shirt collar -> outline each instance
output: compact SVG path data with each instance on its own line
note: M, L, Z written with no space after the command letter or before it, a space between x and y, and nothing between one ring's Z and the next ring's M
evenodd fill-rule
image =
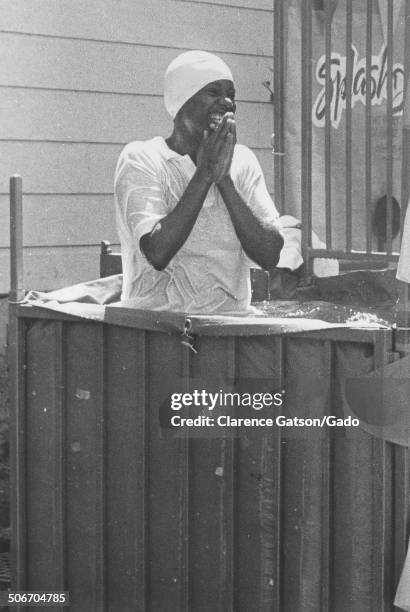
M183 159L187 159L193 163L191 158L188 154L182 155L177 152L173 150L167 145L166 140L162 137L158 137L162 151L167 160L169 159L178 158L182 160Z
M167 144L165 139L161 136L155 138L160 146L161 150L161 152L166 159L168 160L174 158L183 158L187 156L183 156L169 148Z
M169 148L164 138L161 136L156 138L161 149L161 152L167 161L173 159L180 160L184 167L188 170L196 169L196 167L190 156L186 154L182 155L173 150Z

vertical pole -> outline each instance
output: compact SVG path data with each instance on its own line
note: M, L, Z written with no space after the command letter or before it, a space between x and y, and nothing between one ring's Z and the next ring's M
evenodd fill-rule
M403 60L405 77L404 88L405 95L404 102L403 129L402 171L401 194L401 221L400 225L401 229L400 238L402 234L407 207L410 194L410 183L408 174L410 163L410 77L410 11L410 0L406 0L405 9L405 29L404 58Z
M386 106L387 120L387 135L386 133L387 144L386 148L387 154L386 183L387 187L386 194L387 195L386 202L386 245L385 249L390 256L392 252L392 200L393 178L393 54L394 50L393 43L393 0L389 0L387 12L387 102Z
M22 177L13 175L10 180L10 278L9 311L8 342L8 357L10 377L10 394L11 408L10 431L11 495L11 527L12 535L11 550L12 588L16 590L23 590L27 589L26 580L26 535L25 498L25 413L24 390L24 332L23 325L17 317L18 302L24 298L23 283L23 244L22 221Z
M366 211L366 252L369 254L372 250L372 178L371 165L372 161L371 116L371 75L372 53L372 38L373 16L373 0L367 0L366 31L366 105L365 132L365 177Z
M331 104L332 90L331 67L331 33L332 13L329 0L325 4L325 68L326 72L325 87L325 202L326 236L326 247L329 251L332 247L332 233L331 202L331 131L332 127L331 120Z
M22 210L22 180L21 176L15 175L10 178L10 289L10 302L17 302L24 298L24 292L22 288L23 284L23 233Z
M312 46L312 13L311 0L302 1L301 16L301 130L302 141L301 146L301 207L302 229L302 254L305 264L307 277L311 274L312 263L310 257L310 250L312 242L312 133L311 110L312 88L312 68L311 64Z
M404 91L405 95L404 100L403 128L402 141L402 170L401 191L400 240L402 237L405 218L407 210L410 193L409 169L410 163L410 62L410 0L405 0L405 27L404 50ZM399 301L396 316L397 327L401 328L399 337L397 337L399 330L396 331L396 342L400 344L400 349L407 352L410 347L409 312L409 283L399 282Z
M283 100L284 96L284 81L285 41L284 31L285 23L284 17L285 9L282 0L274 0L274 39L273 43L274 57L274 70L273 85L274 97L273 102L274 124L273 152L274 158L274 188L275 204L282 215L286 211L284 197L285 193L284 186L284 108Z
M346 7L346 91L346 123L345 148L346 164L346 249L348 253L352 250L352 91L353 69L352 40L352 0L347 0Z

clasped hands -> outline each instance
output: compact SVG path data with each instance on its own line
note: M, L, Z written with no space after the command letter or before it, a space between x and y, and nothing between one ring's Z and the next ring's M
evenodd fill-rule
M197 154L197 167L200 172L210 180L216 184L220 183L223 179L229 176L234 149L236 142L236 126L233 112L225 113L216 131L205 130L204 135Z

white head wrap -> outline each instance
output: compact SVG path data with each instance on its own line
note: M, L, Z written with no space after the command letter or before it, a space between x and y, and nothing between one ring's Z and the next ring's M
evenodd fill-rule
M215 55L204 51L189 51L179 55L171 62L166 71L164 81L164 100L166 109L173 119L180 109L190 98L207 84L217 80L224 79L233 81L233 77L231 72L225 62Z

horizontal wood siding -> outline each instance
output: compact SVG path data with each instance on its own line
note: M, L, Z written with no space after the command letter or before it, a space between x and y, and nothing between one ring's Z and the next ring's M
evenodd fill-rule
M112 145L101 143L84 143L24 142L9 141L0 144L0 166L2 170L2 180L0 184L0 194L8 194L8 177L16 171L24 176L24 192L32 194L92 194L101 195L108 194L112 196L114 171L117 159L123 145ZM273 179L271 170L272 158L271 149L258 149L254 151L264 171L269 191L273 191ZM35 159L37 164L32 164Z
M173 57L185 49L197 48L219 53L234 72L238 95L238 139L253 148L265 173L268 189L273 193L273 167L270 144L273 127L273 114L268 92L262 83L273 80L273 0L122 0L120 9L107 0L95 0L85 3L78 0L40 0L34 4L28 0L0 1L0 47L2 55L0 72L0 294L9 290L8 177L17 172L24 179L24 244L32 249L26 249L26 287L50 289L98 276L98 244L103 238L117 244L112 196L115 164L122 147L129 141L169 134L172 124L163 107L162 88L164 70Z
M24 263L25 267L24 280L24 289L48 290L55 287L62 287L81 282L88 279L96 279L99 275L99 246L95 245L73 247L69 246L47 247L34 249L30 248L24 249ZM0 249L0 287L7 291L10 286L9 266L10 268L9 249Z
M71 92L14 89L3 91L0 103L0 119L6 140L23 140L27 139L39 141L121 143L133 140L145 140L152 137L153 132L168 135L172 130L172 123L164 108L162 98L142 95L136 96ZM272 112L271 103L247 103L243 102L238 104L238 138L256 148L260 143L267 148L272 133L267 130ZM7 121L13 112L17 120L13 122Z
M24 87L112 93L140 94L162 96L162 74L177 52L175 48L146 46L125 44L108 44L104 42L18 34L14 33L2 33L2 42L4 46L0 68L0 77L2 85ZM219 53L220 57L228 63L235 77L239 100L266 102L268 98L266 89L260 84L271 77L272 61L271 57L256 57L233 53ZM155 55L156 70L152 69L153 52Z
M2 29L7 31L40 34L57 37L106 41L113 43L123 43L165 46L177 49L201 48L209 51L242 53L252 55L272 55L272 20L270 11L254 10L252 0L248 2L248 8L244 9L229 5L211 5L206 2L186 2L178 0L122 0L119 8L108 0L91 0L85 4L82 0L40 0L34 3L29 0L15 0L1 3L6 7L2 12ZM152 65L154 70L154 55Z
M117 239L115 225L115 214L111 195L68 194L64 195L26 195L24 202L24 224L23 239L25 246L43 247L66 246L81 246L99 243L102 237L114 243ZM0 226L0 244L9 245L9 209L8 196L0 194L0 218L5 221ZM80 222L84 217L85 211L93 223L86 226Z

